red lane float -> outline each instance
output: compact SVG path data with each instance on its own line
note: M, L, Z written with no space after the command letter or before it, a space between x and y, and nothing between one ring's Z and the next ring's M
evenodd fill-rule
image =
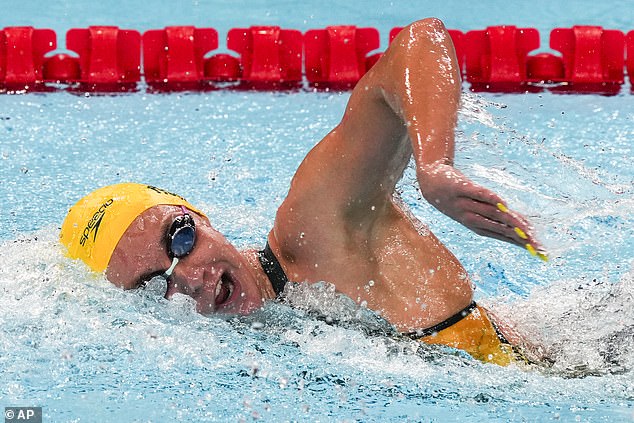
M227 41L228 48L240 54L239 64L241 72L239 79L249 87L262 88L273 87L297 87L301 85L302 79L302 53L303 41L301 32L297 30L283 29L277 26L254 26L244 29L240 28L232 29L228 32Z
M626 44L627 48L626 57L627 64L626 65L631 87L632 92L634 92L634 30L627 33L626 40Z
M617 30L606 30L597 26L575 26L571 28L556 28L551 32L550 47L562 53L561 57L547 52L528 57L529 52L539 47L539 35L535 29L529 28L520 29L513 26L494 26L482 31L471 31L466 34L467 63L466 68L466 78L474 91L533 91L547 88L553 91L596 92L609 94L618 92L624 79L624 34ZM555 84L549 88L543 84Z
M375 56L368 56L369 52L379 47L379 32L374 28L359 28L355 26L342 25L338 26L330 26L325 29L307 31L304 37L306 78L312 87L319 88L346 89L354 86L358 81L377 60Z
M219 35L215 29L177 26L148 30L142 35L137 31L108 26L69 29L66 35L66 47L71 53L54 53L57 44L55 31L30 27L7 27L0 30L0 90L6 92L30 90L68 89L78 91L109 91L134 90L142 80L153 90L241 88L273 90L298 88L305 84L314 89L350 89L376 62L383 53L374 51L379 48L379 32L374 28L361 28L349 24L309 30L303 35L300 31L272 26L256 26L230 29L225 40L230 54L217 52ZM464 33L452 29L448 30L454 44L462 76L474 91L520 92L549 90L555 92L616 94L625 82L625 68L634 93L634 30L628 33L596 26L579 26L552 29L549 47L559 53L541 52L531 53L541 47L537 29L502 25ZM388 35L390 43L402 28L393 28Z
M38 89L42 87L44 82L43 66L45 54L56 48L56 35L54 31L49 29L36 29L32 27L7 27L0 31L0 88L11 90Z
M66 45L67 49L77 53L79 57L75 57L65 54L57 54L45 59L45 80L49 82L78 83L81 91L107 91L130 90L134 89L141 78L140 68L141 52L141 37L139 32L134 30L124 30L114 26L92 26L85 29L70 29L66 35Z
M80 83L98 85L102 84L135 85L140 81L141 39L140 32L133 30L125 30L112 26L92 26L87 29L72 29L67 32L66 40L67 48L79 54Z
M618 92L624 81L624 61L625 37L622 31L614 30L606 30L598 26L574 26L570 28L556 28L551 32L550 47L561 52L564 72L564 77L560 79L553 78L553 82L566 82L559 89L582 91Z
M191 26L171 26L163 29L146 31L142 36L143 48L143 61L145 81L151 87L157 89L195 89L202 88L205 81L212 78L205 75L205 55L218 47L218 32L212 28L198 28Z
M467 32L465 36L465 46L466 78L474 91L524 91L528 82L527 73L527 57L529 52L539 47L539 32L533 28L518 28L514 26L492 26L484 30L476 30Z

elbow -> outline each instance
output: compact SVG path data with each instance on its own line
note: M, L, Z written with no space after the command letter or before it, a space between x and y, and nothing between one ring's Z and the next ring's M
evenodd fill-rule
M415 37L428 37L442 35L447 34L445 26L443 22L437 18L431 17L416 21L412 23L406 27L400 32L407 32Z
M407 55L418 58L423 58L432 57L436 54L442 54L450 56L450 60L456 60L455 54L455 50L452 39L441 20L436 18L427 18L412 23L401 30L389 47L402 55Z

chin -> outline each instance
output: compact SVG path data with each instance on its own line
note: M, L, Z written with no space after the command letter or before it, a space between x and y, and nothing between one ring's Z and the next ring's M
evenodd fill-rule
M245 315L251 314L252 313L262 308L263 304L263 300L259 297L258 300L252 300L246 301L240 305L240 306L236 314Z

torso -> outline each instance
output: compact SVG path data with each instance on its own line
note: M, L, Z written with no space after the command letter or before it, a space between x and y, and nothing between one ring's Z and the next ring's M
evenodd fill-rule
M291 280L309 283L323 281L333 283L339 291L361 304L380 313L400 330L405 331L429 327L451 316L471 302L473 289L466 272L457 259L432 233L419 222L414 222L393 201L381 210L376 210L377 217L371 228L350 228L343 224L344 220L334 216L306 219L297 218L302 212L296 203L293 207L281 207L278 213L274 230L269 236L270 245Z

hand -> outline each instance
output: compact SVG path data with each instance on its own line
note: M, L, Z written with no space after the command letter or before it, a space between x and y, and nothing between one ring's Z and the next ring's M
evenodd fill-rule
M546 261L547 257L542 246L532 234L532 229L527 220L521 215L507 209L502 199L495 193L474 183L452 166L439 161L431 164L419 167L417 175L422 194L427 201L443 213L480 235L493 238L514 244L527 249L530 253Z

